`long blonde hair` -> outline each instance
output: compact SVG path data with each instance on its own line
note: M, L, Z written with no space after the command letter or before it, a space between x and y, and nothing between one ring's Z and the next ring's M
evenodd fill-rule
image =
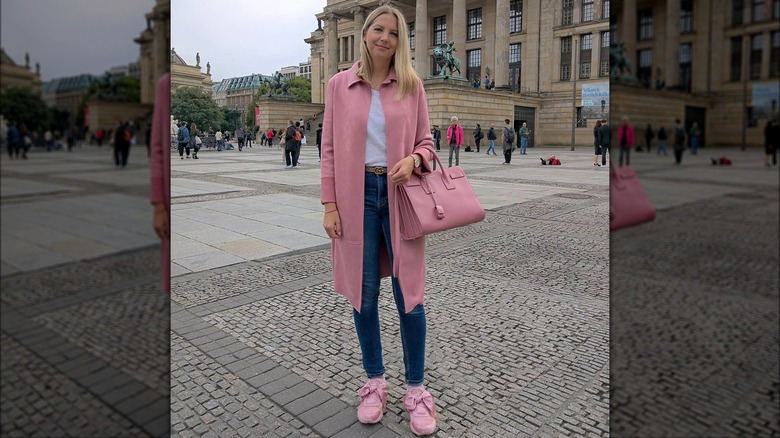
M387 5L383 5L371 12L366 19L362 29L362 36L365 37L368 29L379 16L385 14L391 14L396 17L398 24L398 42L395 53L390 65L394 67L398 84L398 90L394 99L399 100L416 90L418 83L418 77L411 63L411 52L409 39L408 26L403 15L397 8ZM358 76L365 80L369 81L372 75L373 67L365 39L361 40L360 50L362 63L357 73Z

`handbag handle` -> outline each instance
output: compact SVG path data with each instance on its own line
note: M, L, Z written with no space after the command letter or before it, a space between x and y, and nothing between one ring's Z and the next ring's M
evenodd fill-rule
M444 167L439 156L431 146L426 145L426 146L421 147L428 150L431 152L433 159L432 173L436 172L436 164L437 162L441 170L439 172L441 175L442 182L447 189L451 190L455 188L454 184L449 180L447 174L443 171ZM422 175L420 179L425 179L426 175Z

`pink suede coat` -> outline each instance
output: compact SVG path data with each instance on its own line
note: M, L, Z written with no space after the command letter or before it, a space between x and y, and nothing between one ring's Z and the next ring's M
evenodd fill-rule
M322 136L321 181L321 203L336 202L342 225L342 238L332 239L332 259L335 290L346 297L356 310L360 312L362 293L364 192L365 180L365 160L368 116L371 99L371 85L356 75L360 60L348 70L337 74L330 79L327 92ZM399 101L394 99L398 86L393 68L380 87L379 92L386 122L387 156L388 169L392 168L397 162L415 152L423 157L422 166L414 171L420 173L430 172L431 151L422 147L434 147L430 131L426 95L420 80L415 91ZM402 240L398 219L397 187L388 180L388 194L392 247L395 260L391 268L387 252L383 249L379 262L381 277L392 275L399 279L407 313L423 302L425 283L425 237L409 241Z
M152 134L150 138L151 145L150 174L150 200L152 204L161 202L165 204L168 215L168 221L170 225L170 124L170 73L165 73L158 81L156 87L152 127ZM170 239L163 239L161 243L161 257L163 290L170 293Z

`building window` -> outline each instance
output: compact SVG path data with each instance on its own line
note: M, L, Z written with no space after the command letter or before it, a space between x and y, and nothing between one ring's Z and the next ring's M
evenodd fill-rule
M731 40L731 48L730 71L730 81L741 81L742 55L742 37L732 37Z
M522 0L511 0L510 3L510 33L517 33L522 31Z
M682 0L680 8L680 33L689 33L693 32L693 0Z
M414 22L410 22L409 24L408 22L408 31L410 44L410 48L411 50L415 50L415 24Z
M520 91L521 56L521 43L515 43L511 45L510 43L508 56L509 66L510 84L514 92Z
M599 76L609 76L610 67L609 58L610 34L609 30L601 33L600 65L599 68Z
M572 45L572 37L561 37L561 66L560 81L567 81L571 79Z
M773 0L772 14L772 18L776 20L780 18L780 0Z
M757 127L758 125L758 118L757 118L752 106L748 106L750 107L746 107L747 117L747 127Z
M475 78L480 81L481 67L481 49L476 49L474 50L468 50L466 53L467 60L466 73L466 77L471 80Z
M648 8L646 9L638 10L638 40L647 40L653 38L653 20L652 9Z
M592 21L594 18L593 14L594 4L594 0L583 0L582 5L582 14L581 21L583 22Z
M472 9L467 11L467 40L472 40L482 38L482 11L481 7L476 9Z
M761 74L761 62L763 43L762 38L763 34L755 34L750 37L750 42L751 46L750 51L750 66L749 79L759 79Z
M583 118L582 113L582 107L576 107L576 127L587 127L587 120Z
M771 34L771 43L770 66L770 77L776 77L780 76L780 31L773 31Z
M591 72L592 43L592 34L585 34L581 36L580 53L579 58L580 56L579 77L581 79L585 79L590 78Z
M601 14L602 19L606 19L610 18L610 0L602 0L602 16Z
M736 26L741 25L743 22L744 4L744 0L732 0L732 16L731 25Z
M441 16L439 17L434 17L433 30L433 39L434 45L446 44L446 16Z
M573 23L574 0L562 0L562 25L569 25Z
M692 56L692 44L688 43L680 45L679 56L679 61L680 85L684 91L691 92Z
M637 56L638 61L637 78L639 82L646 86L650 83L651 79L652 71L653 59L652 49L644 49L638 51Z
M752 22L760 22L766 20L765 9L765 5L764 0L752 0Z

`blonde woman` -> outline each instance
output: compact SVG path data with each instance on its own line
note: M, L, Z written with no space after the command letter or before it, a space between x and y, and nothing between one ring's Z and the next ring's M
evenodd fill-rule
M361 399L356 415L361 423L377 423L383 418L388 396L381 346L378 302L381 277L392 276L392 290L399 317L407 390L402 402L410 417L410 429L419 436L435 432L437 411L432 396L423 386L426 332L426 317L423 299L425 284L425 239L405 240L401 238L395 186L407 183L412 173L423 174L431 171L430 161L433 143L429 127L426 95L421 82L412 68L407 24L399 10L390 6L381 6L368 15L362 30L361 59L348 70L337 74L329 81L322 134L321 201L324 207L323 225L332 242L332 259L335 290L350 300L356 330L361 349L363 367L368 379L357 392Z

